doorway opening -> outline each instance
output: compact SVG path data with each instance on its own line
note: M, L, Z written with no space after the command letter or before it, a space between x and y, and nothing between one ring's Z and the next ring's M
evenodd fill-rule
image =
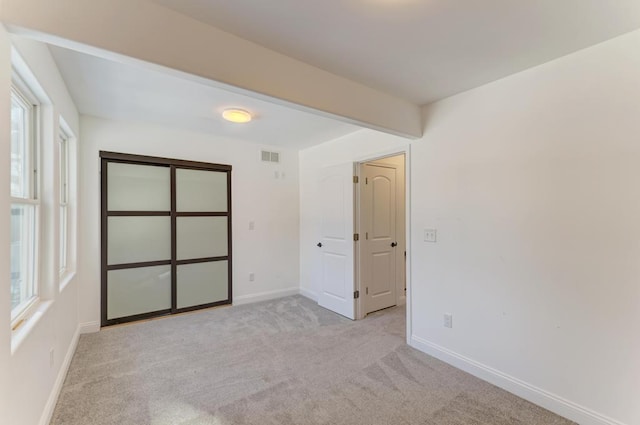
M317 301L319 305L353 320L363 319L369 313L393 306L406 304L406 334L411 335L411 303L410 256L406 256L406 246L410 245L409 198L409 146L389 152L364 157L354 162L342 163L325 167L320 170L318 182L318 237L317 241L319 270L318 278L319 282Z
M356 318L361 319L370 313L406 303L406 203L406 157L404 153L400 153L356 163L357 182L354 199L355 207L354 215L356 232L359 236L359 240L355 247L355 286L359 296L356 299Z

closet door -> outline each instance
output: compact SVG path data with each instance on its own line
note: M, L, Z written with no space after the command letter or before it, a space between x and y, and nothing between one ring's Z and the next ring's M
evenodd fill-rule
M133 163L109 162L103 159L103 293L102 297L103 315L103 324L116 323L125 318L132 320L170 312L172 307L171 296L172 273L171 268L172 252L171 229L171 195L170 186L171 170L169 166L147 165Z
M176 276L176 310L185 311L204 305L214 305L224 303L229 299L231 294L229 261L230 257L230 224L229 215L230 205L228 172L222 171L181 168L175 167L175 233L176 247L174 272Z
M102 162L102 326L231 303L231 227L230 166L105 152L101 152Z

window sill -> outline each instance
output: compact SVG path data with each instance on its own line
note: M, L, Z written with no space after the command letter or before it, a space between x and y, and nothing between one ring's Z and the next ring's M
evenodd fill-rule
M60 276L59 285L59 292L61 293L74 278L76 276L76 272L74 271L66 271Z
M43 301L39 302L32 312L23 319L23 322L16 330L12 331L11 338L11 353L13 356L22 343L44 315L49 309L54 302L50 300L48 301Z

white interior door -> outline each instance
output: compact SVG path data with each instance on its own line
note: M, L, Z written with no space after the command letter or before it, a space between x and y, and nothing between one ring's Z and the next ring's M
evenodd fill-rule
M354 193L353 183L354 165L350 163L324 168L319 183L319 195L321 223L321 233L318 245L321 255L321 263L322 269L320 293L318 299L319 305L351 319L355 319L354 282Z
M396 290L396 262L397 241L396 216L397 212L396 175L396 169L392 167L364 163L362 172L361 191L361 234L364 233L364 238L361 238L361 292L364 292L364 312L367 313L393 306L397 304Z

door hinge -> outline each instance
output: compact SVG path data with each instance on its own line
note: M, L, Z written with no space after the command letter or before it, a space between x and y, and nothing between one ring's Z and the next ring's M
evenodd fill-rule
M353 183L357 184L359 181L359 177L357 176L353 176Z
M356 233L354 235L354 241L359 241L359 235L360 234Z
M355 291L354 294L354 299L358 299L359 297L359 291Z
M368 177L366 177L365 180L365 184L369 185L368 184Z

